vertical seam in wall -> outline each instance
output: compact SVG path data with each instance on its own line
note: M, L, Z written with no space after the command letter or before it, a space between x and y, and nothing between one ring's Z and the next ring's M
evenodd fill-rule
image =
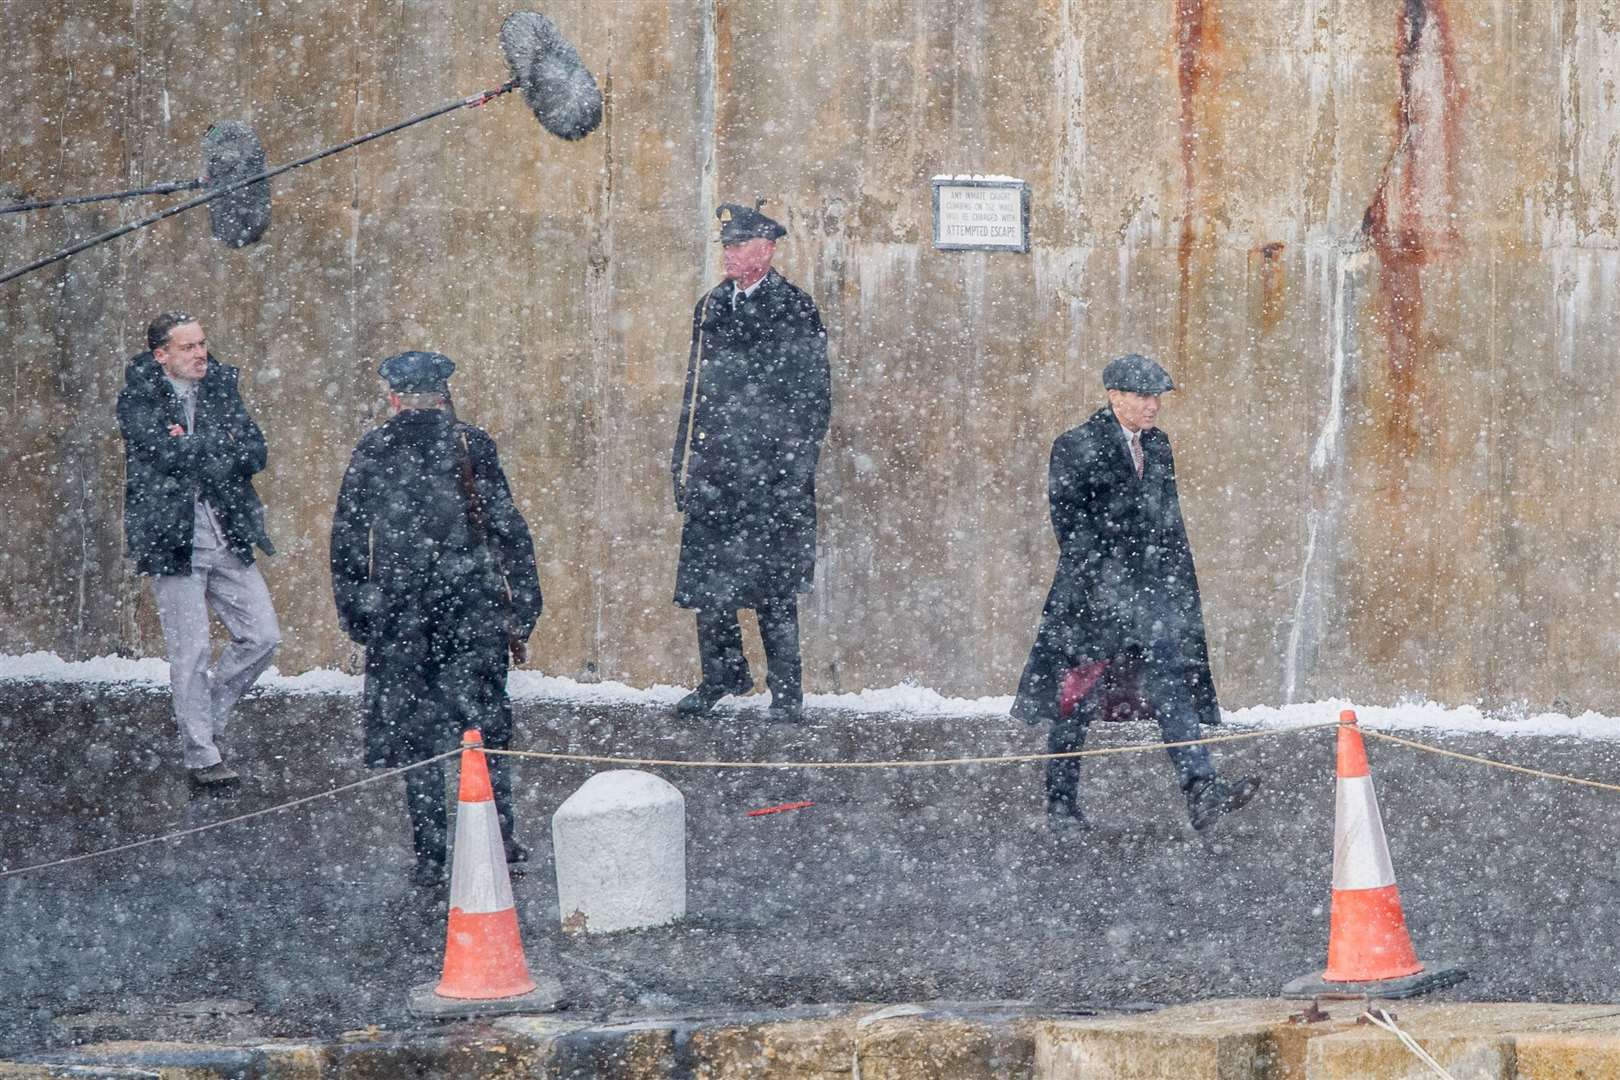
M361 155L350 155L350 236L347 251L351 286L349 290L349 366L351 373L358 367L357 360L360 278L359 241L362 220L361 201ZM351 48L353 88L350 131L361 131L362 87L362 51L358 43L365 40L361 32L361 5L357 3L351 8Z
M1487 364L1490 405L1485 414L1487 468L1486 474L1489 497L1492 544L1492 565L1500 574L1510 520L1505 512L1506 497L1497 420L1502 404L1497 332L1498 303L1498 262L1494 242L1489 265L1490 298L1487 321ZM1505 619L1495 618L1488 621L1490 641L1485 651L1485 666L1486 709L1496 709L1502 705L1503 688L1500 681L1501 666L1497 647L1501 642Z
M137 149L133 133L143 126L132 122L139 118L143 104L144 64L141 30L144 25L141 15L141 0L131 0L130 8L133 57L131 87L123 114L124 126L124 176L127 183L133 179ZM118 608L115 648L131 655L138 655L139 624L137 611L140 595L140 580L123 562L120 552L114 556L118 563L116 572ZM127 259L118 261L117 309L119 313L118 341L121 346L130 321L128 267ZM117 502L115 509L120 523L123 518L126 479L124 455L118 452L114 456L116 475L112 496ZM116 374L113 380L113 393L121 389ZM126 347L116 351L119 358L128 355Z
M601 260L593 305L587 300L593 321L601 324L592 328L592 394L597 464L594 495L596 527L598 531L597 551L607 556L593 561L591 588L593 624L587 651L589 671L600 677L603 671L602 644L605 634L605 592L615 545L613 537L601 535L607 528L606 514L614 486L607 477L620 475L614 453L615 443L606 433L608 410L603 409L603 367L618 354L613 321L613 254L615 135L611 58L615 53L615 20L608 20L608 66L603 78L603 148L601 230L597 241ZM614 379L614 384L624 393L625 379Z
M703 257L699 261L705 272L702 284L707 280L707 246L702 243L708 232L708 216L718 201L717 180L717 144L718 78L717 7L719 0L703 0L702 19L702 40L699 81L699 118L702 155L700 162L700 204L697 210L697 235Z

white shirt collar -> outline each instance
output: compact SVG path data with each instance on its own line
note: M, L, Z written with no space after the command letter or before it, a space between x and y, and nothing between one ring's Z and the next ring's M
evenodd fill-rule
M768 269L766 274L761 276L753 285L745 289L741 287L733 280L734 294L733 303L735 304L739 298L750 298L759 288L769 276L770 272Z
M188 396L195 388L197 384L195 380L189 380L175 377L165 373L164 377L168 380L177 395L182 398Z

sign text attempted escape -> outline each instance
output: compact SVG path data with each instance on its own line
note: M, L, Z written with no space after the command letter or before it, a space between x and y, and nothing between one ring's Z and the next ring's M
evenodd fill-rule
M1029 188L1024 181L1012 177L937 176L931 179L933 194L934 246L941 250L987 250L1025 252L1029 251L1028 230Z

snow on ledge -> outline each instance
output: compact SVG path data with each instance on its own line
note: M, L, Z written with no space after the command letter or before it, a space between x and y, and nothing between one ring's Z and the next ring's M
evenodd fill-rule
M1024 183L1023 178L996 174L940 174L931 177L931 182L974 182L974 181L995 183L1020 184Z
M1283 727L1334 720L1342 709L1354 707L1363 726L1377 729L1519 736L1567 737L1620 741L1620 719L1589 711L1573 716L1555 713L1532 714L1515 720L1489 717L1473 706L1456 707L1421 701L1389 706L1371 706L1331 699L1284 706L1252 706L1223 713L1228 726L1238 729ZM82 661L67 661L48 651L0 656L0 682L36 682L165 688L170 666L161 659L104 656ZM910 717L1007 718L1012 696L955 698L909 683L848 693L807 695L806 705L816 709ZM660 684L643 689L612 681L587 683L530 670L514 670L508 681L513 700L563 702L585 705L668 706L684 695L688 688ZM268 691L292 694L359 694L361 677L330 669L316 669L295 675L283 675L272 668L257 684ZM744 700L762 705L767 699L762 693Z

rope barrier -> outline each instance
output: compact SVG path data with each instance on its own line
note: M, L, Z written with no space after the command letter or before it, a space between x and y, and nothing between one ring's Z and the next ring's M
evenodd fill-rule
M1168 743L1138 744L1076 752L960 758L849 762L739 762L636 758L483 748L485 754L600 764L681 767L795 769L928 767L952 765L1021 763L1067 758L1150 751L1167 748L1237 741L1337 726L1335 721ZM0 871L0 879L105 856L193 835L282 811L421 768L461 753L459 748L418 762L264 809L175 832L55 860Z
M680 768L799 770L867 769L898 769L1017 764L1150 752L1173 748L1230 743L1339 727L1340 721L1336 720L1169 742L1139 743L1066 752L976 756L929 759L899 759L847 761L669 759L484 748L483 753L520 758L599 765ZM103 849L10 869L0 869L0 879L111 855L198 834L283 811L398 776L460 754L459 747L406 766L371 775L351 783L222 820ZM1620 785L1525 767L1447 749L1362 727L1364 735L1412 749L1524 775L1620 793Z
M1614 792L1620 792L1620 785L1520 766L1447 749L1362 727L1363 734L1377 739L1445 757L1539 778L1552 780Z
M1362 1019L1394 1035L1405 1047L1437 1076L1443 1080L1455 1080L1452 1074L1447 1070L1410 1035L1396 1024L1392 1015L1383 1009L1369 1009L1360 1015Z
M403 774L459 754L461 750L455 749L410 765L366 777L360 780L259 810L175 832L55 860L0 871L0 879L16 875L110 855L209 831L229 825L280 812L311 802Z
M1176 748L1234 742L1336 727L1339 721L1323 722L1171 742L1142 743L1077 751L928 759L899 759L856 761L746 761L643 758L537 751L484 749L489 754L577 763L674 768L782 769L895 769L952 766L1018 764L1154 751Z

